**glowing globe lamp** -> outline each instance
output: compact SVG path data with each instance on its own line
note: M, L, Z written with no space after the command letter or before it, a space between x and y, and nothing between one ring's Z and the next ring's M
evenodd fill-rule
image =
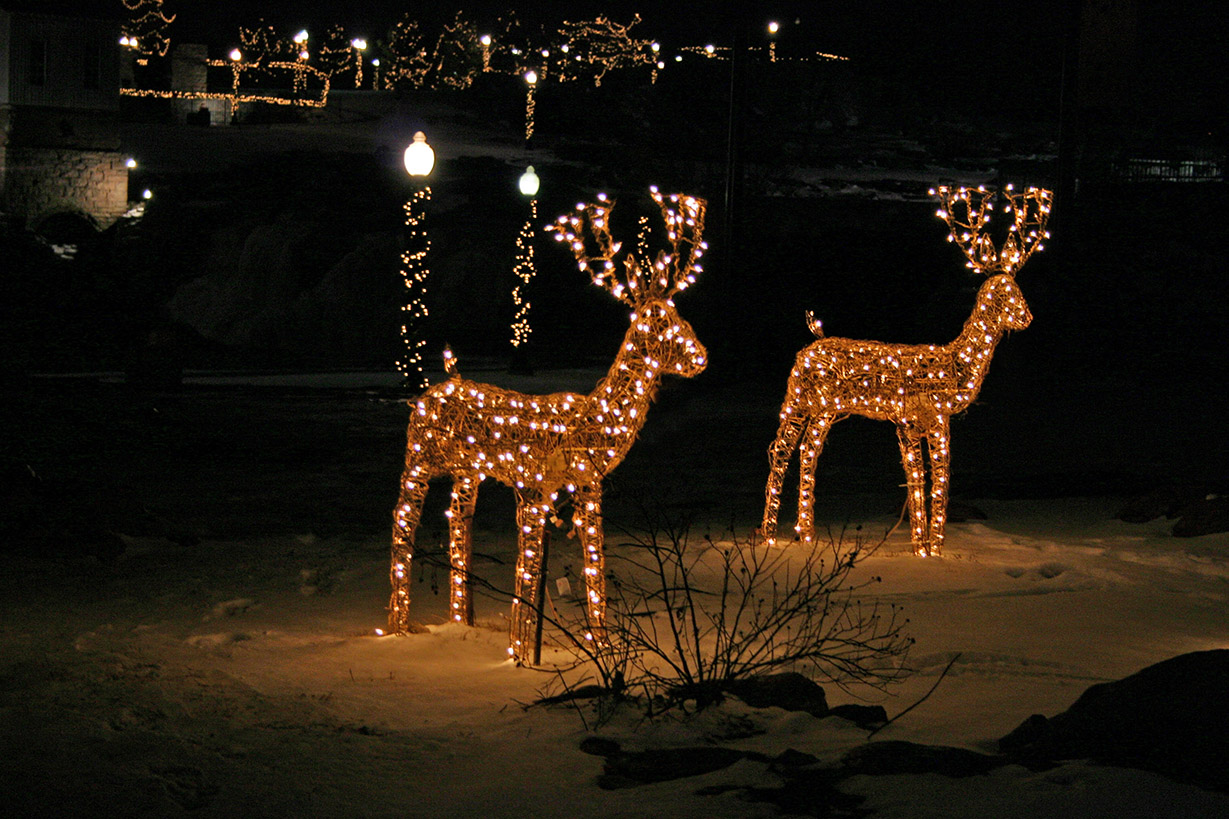
M433 149L427 144L425 134L420 131L414 134L413 141L407 148L404 154L404 162L406 170L412 176L424 177L430 174L434 164L435 158Z

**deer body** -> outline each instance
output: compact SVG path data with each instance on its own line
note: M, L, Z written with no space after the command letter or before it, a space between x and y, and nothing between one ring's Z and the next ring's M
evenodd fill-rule
M473 513L480 484L489 477L514 489L517 507L518 551L509 653L518 661L524 660L538 619L538 581L543 569L541 558L545 525L554 512L560 491L574 493L573 522L584 552L589 639L600 639L604 620L605 582L601 506L603 478L623 460L637 437L664 373L690 378L705 369L706 353L689 324L680 317L670 298L681 278L656 287L634 276L625 288L608 273L595 279L633 307L628 328L611 368L590 393L524 394L452 376L412 402L401 494L394 515L391 577L390 630L399 632L407 630L412 549L429 480L447 475L454 481L450 506L450 615L455 622L473 624L473 610L469 587ZM699 255L703 202L687 198L695 255ZM591 227L601 240L608 208L590 206ZM589 259L573 233L568 235L583 269ZM604 245L606 262L619 249L608 241ZM698 269L689 251L685 270ZM658 199L669 222L674 212Z
M940 555L944 539L950 465L950 417L965 410L976 399L998 342L1007 331L1027 328L1032 317L1013 276L1042 236L1049 193L1034 189L1011 200L1017 211L1016 227L1003 253L991 256L980 233L989 207L983 195L979 215L953 226L952 241L960 241L976 268L1004 271L990 277L979 289L974 309L958 337L947 345L895 345L881 342L822 337L798 353L788 381L777 434L769 451L770 467L761 532L765 539L775 541L783 477L794 451L799 450L798 537L809 543L816 535L813 510L816 464L832 425L852 414L895 423L906 479L912 543L917 555ZM968 203L971 193L962 189L939 215L949 217L954 199ZM1040 208L1028 222L1030 201ZM974 231L956 237L956 226Z

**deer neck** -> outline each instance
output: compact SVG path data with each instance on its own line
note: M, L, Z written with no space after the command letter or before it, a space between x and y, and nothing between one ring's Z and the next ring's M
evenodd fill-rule
M588 415L599 423L605 432L607 428L618 431L610 434L614 448L622 450L630 446L643 423L649 406L654 399L660 382L661 370L647 361L646 345L642 341L643 332L633 324L626 333L613 363L589 397Z
M999 308L983 289L979 294L974 312L965 323L959 336L947 346L952 359L962 395L967 396L962 403L967 404L975 398L988 370L996 347L1004 333Z

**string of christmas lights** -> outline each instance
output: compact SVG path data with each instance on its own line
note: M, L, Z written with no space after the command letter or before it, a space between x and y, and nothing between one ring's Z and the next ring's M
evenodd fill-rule
M414 192L404 205L407 248L401 255L401 272L405 289L405 302L401 308L404 315L400 330L404 356L396 361L396 368L401 376L403 385L416 391L426 389L429 385L423 369L423 351L427 341L421 336L422 324L428 315L425 297L427 291L426 282L430 271L427 263L430 247L430 238L424 226L426 215L426 204L430 201L431 189L426 186Z
M538 80L538 75L532 70L526 73L524 77L526 84L525 140L527 144L534 133L535 127L535 110L536 106L534 94Z
M842 61L849 61L848 57L832 53L822 52L815 52L809 56L784 57L777 54L775 48L775 42L770 41L768 51L770 62L806 62L819 61L823 62ZM679 51L700 56L708 59L725 60L732 59L733 49L729 47L707 44L702 46L686 46L680 47ZM760 53L761 46L748 46L747 51L754 53Z
M619 24L602 15L591 21L574 22L564 21L557 34L565 41L559 46L555 76L562 82L592 78L594 85L600 87L603 78L609 71L655 65L658 60L653 40L633 38L628 32L642 20L637 13L628 24Z
M417 22L407 14L394 26L385 48L389 60L384 72L384 87L389 89L406 88L423 88L434 61L424 46L425 38Z
M564 491L573 496L572 523L584 553L589 640L604 641L605 577L601 506L603 478L624 459L638 435L663 374L693 377L706 367L706 353L690 326L679 315L671 297L695 281L703 251L704 200L684 195L664 197L655 188L650 191L665 220L670 249L660 251L649 268L628 252L616 263L622 245L612 239L609 218L613 203L600 194L596 203L578 205L575 214L562 216L549 229L572 250L582 273L631 309L628 329L611 368L590 393L524 394L460 378L452 355L446 354L447 381L432 387L410 404L405 467L392 525L389 630L397 634L409 628L410 570L416 533L429 481L445 475L453 479L450 519L450 608L453 621L473 624L469 584L473 512L480 483L490 477L514 489L517 501L518 550L509 653L516 662L528 662L539 615L544 530Z
M956 340L946 345L901 345L823 336L822 325L808 313L808 324L818 339L798 354L787 383L777 435L769 450L770 464L761 534L769 544L775 541L783 477L795 449L799 452L798 516L794 532L803 542L812 542L816 531L813 513L816 463L832 425L852 414L895 423L905 473L913 549L920 556L940 556L944 540L950 468L950 417L967 409L980 391L996 346L1006 332L1026 328L1033 317L1013 278L1030 255L1043 247L1052 193L1035 187L1017 195L1009 185L1003 195L1013 220L1001 250L986 231L994 195L983 188L942 188L931 192L943 204L936 214L950 226L949 240L959 245L973 271L990 276L978 291L974 310Z
M434 71L437 87L462 90L471 86L476 75L482 71L484 49L474 24L464 18L463 13L458 11L452 23L445 26L435 48L436 57Z
M164 0L122 0L125 9L130 13L127 21L122 28L122 44L134 49L145 58L153 56L165 57L171 42L166 33L167 28L178 16L173 14L168 17L163 10Z
M247 68L243 62L238 60L210 60L206 61L208 66L218 68L229 68L233 74L232 92L175 91L152 89L120 88L120 94L124 96L167 99L194 100L222 100L228 102L230 117L234 116L239 105L245 103L263 103L318 108L326 107L330 85L328 77L313 67L297 62L266 62L260 67L265 71L288 71L309 74L320 82L319 98L303 96L290 97L239 91L240 77Z
M540 82L552 81L563 82L592 80L597 87L611 71L648 67L652 83L667 64L658 41L633 36L631 30L642 21L638 14L624 25L602 15L590 21L563 21L549 42L522 33L514 16L499 20L496 33L479 34L477 28L459 13L429 47L417 21L407 14L394 26L385 48L390 64L384 67L384 88L463 89L469 87L479 73L500 72L523 76L532 71ZM687 52L713 59L730 59L732 48L709 45L683 47L673 60L680 61ZM849 58L821 51L805 57L779 57L771 40L767 49L770 61L843 61ZM346 42L340 34L329 53L336 53L339 71ZM747 50L757 53L764 49L751 45Z
M261 24L253 28L239 27L239 41L244 63L248 70L260 70L264 61L287 61L296 59L299 49L292 40L279 36L271 25L264 24L262 19Z
M527 288L536 273L534 258L533 229L538 220L537 198L530 201L531 216L521 228L516 243L516 260L513 272L519 280L512 293L512 299L515 310L511 328L511 344L515 349L528 342L532 330L528 317L531 305L521 288Z
M361 73L361 55L352 43L352 38L348 37L342 26L335 24L328 28L318 51L318 61L322 72L331 78L349 70L352 62L356 61L354 56L358 53L356 71Z

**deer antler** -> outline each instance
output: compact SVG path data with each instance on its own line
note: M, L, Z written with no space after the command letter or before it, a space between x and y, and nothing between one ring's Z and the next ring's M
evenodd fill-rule
M622 248L622 243L614 241L610 229L610 215L615 204L603 194L598 194L598 202L577 204L574 214L561 216L547 230L555 232L557 241L568 243L582 272L592 270L593 282L632 307L639 301L651 298L667 298L689 286L702 269L697 261L708 247L701 239L707 203L702 199L682 194L664 196L653 186L650 193L661 209L671 247L670 251L659 251L650 271L645 271L633 252L628 252L622 261L626 270L626 283L618 280L615 273L615 258ZM595 252L590 252L585 240L586 231L596 245Z
M659 251L654 264L655 277L664 297L669 297L695 283L695 275L703 271L697 261L708 247L701 239L706 211L706 200L682 194L673 194L668 197L671 204L666 204L666 199L655 186L650 188L652 197L662 211L672 252ZM675 211L672 204L678 204L681 210Z
M577 203L574 215L559 215L555 224L547 226L547 230L555 232L557 241L568 243L582 273L593 268L593 283L604 288L621 301L629 302L624 293L624 286L615 279L613 257L620 251L622 243L613 241L609 224L609 215L615 203L608 200L604 193L599 193L599 203ZM586 226L598 246L596 254L590 254L587 250L584 237Z
M967 267L986 274L995 271L1011 275L1023 265L1035 250L1045 249L1042 240L1050 237L1045 227L1049 217L1052 192L1031 186L1024 193L1013 193L1013 186L1009 185L1004 190L1004 212L1013 214L1013 222L1001 249L996 248L993 239L984 229L989 220L995 194L980 185L977 189L940 187L930 191L943 205L935 214L945 220L950 230L948 240L958 244L968 260Z

